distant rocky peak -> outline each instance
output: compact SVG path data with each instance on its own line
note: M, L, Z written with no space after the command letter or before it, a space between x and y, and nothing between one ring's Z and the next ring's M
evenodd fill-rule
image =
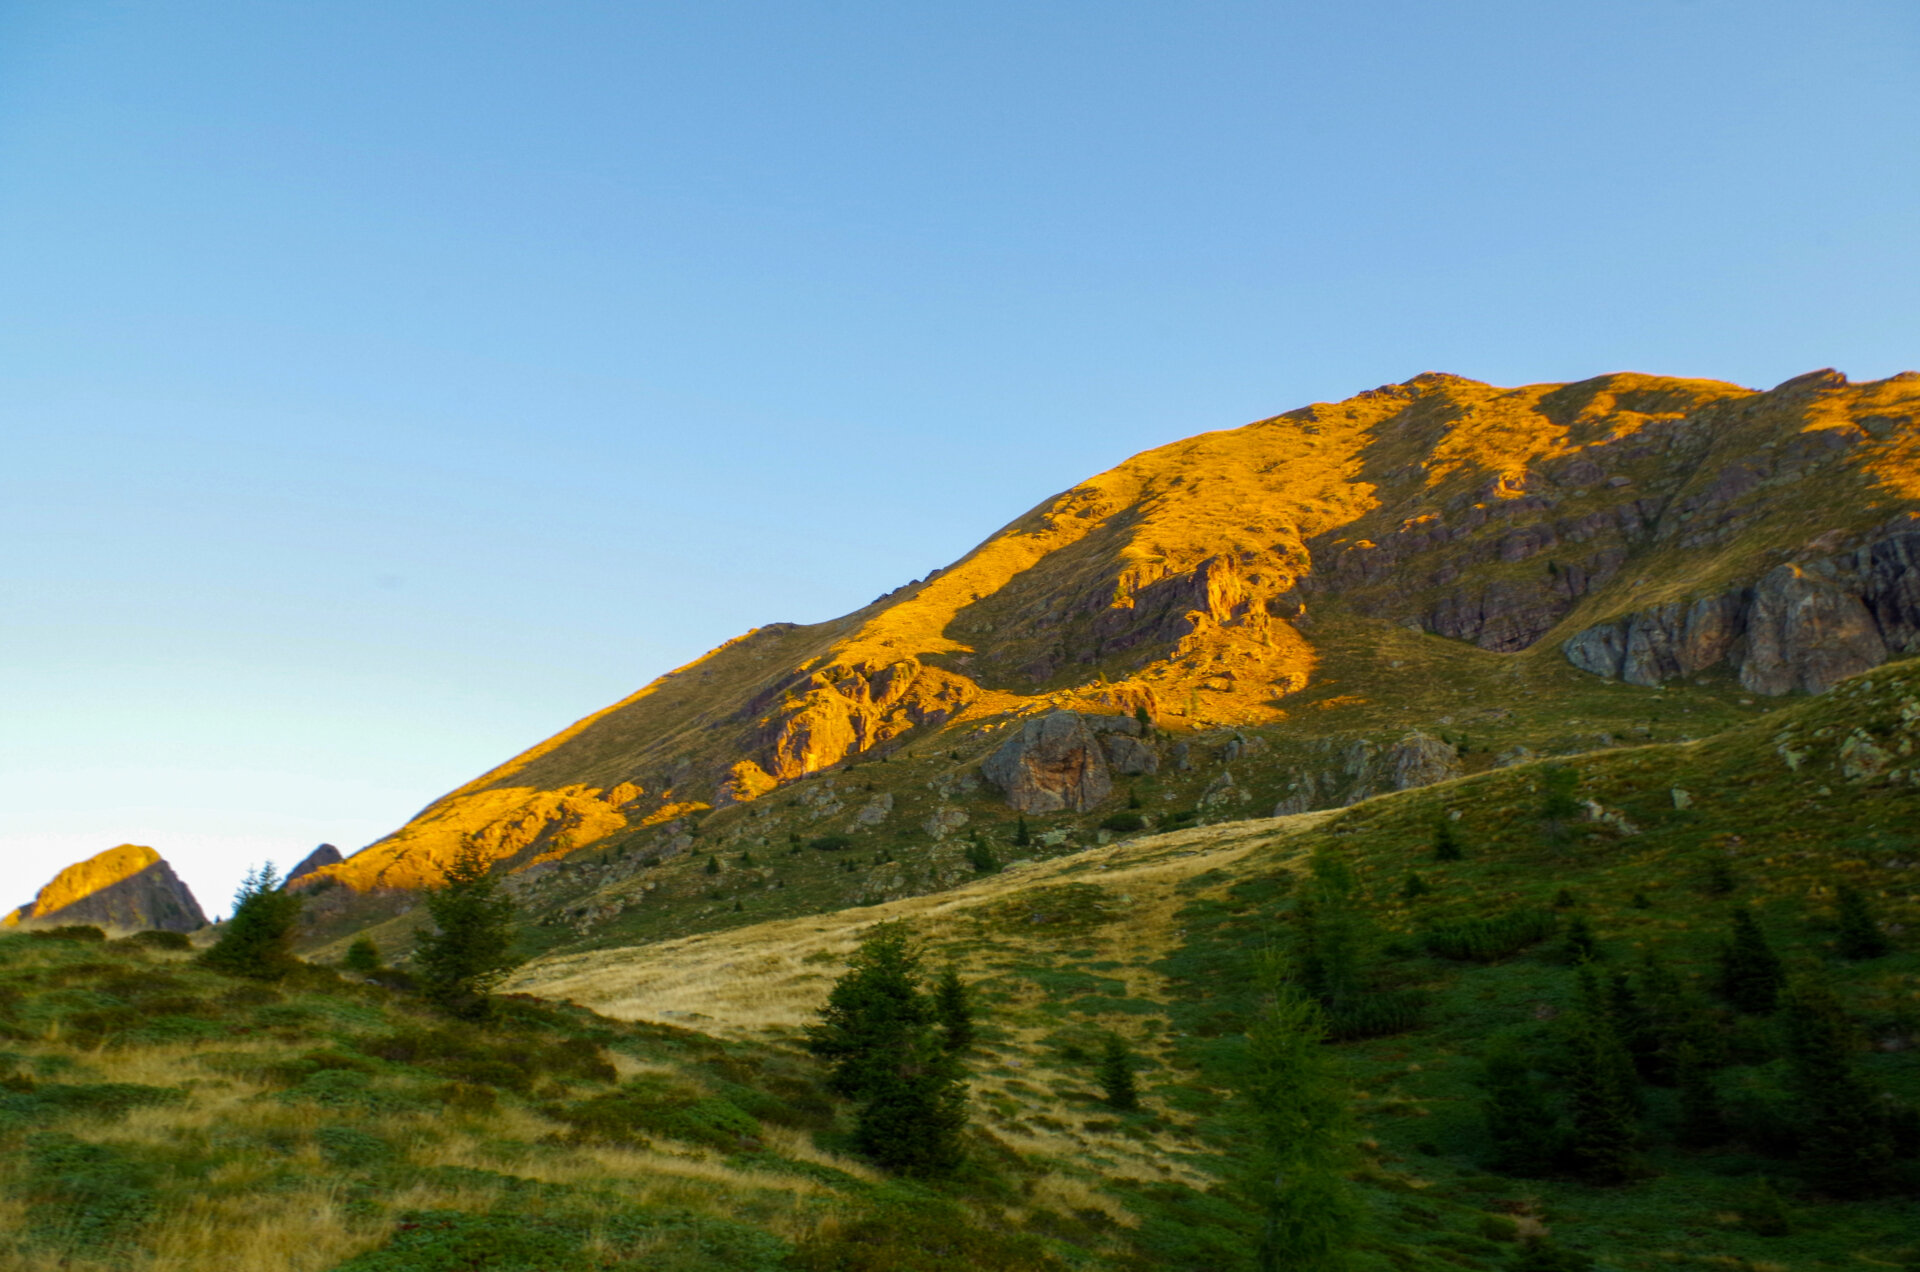
M185 932L206 926L207 920L192 893L157 851L147 846L123 844L65 868L36 895L35 901L7 915L0 923L6 926L50 926L88 924L121 929L161 929Z

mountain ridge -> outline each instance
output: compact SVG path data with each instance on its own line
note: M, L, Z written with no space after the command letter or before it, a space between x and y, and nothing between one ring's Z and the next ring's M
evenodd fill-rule
M1904 534L1920 504L1919 377L1911 373L1861 385L1820 370L1762 392L1722 382L1618 373L1578 382L1504 389L1440 372L1144 451L1017 516L956 562L835 620L756 627L449 792L392 835L313 875L361 890L422 886L466 842L517 869L559 860L587 846L762 799L807 775L896 752L907 740L1053 708L1150 716L1172 730L1279 725L1305 688L1343 675L1338 638L1381 621L1502 654L1534 653L1557 632L1584 669L1645 682L1648 666L1687 675L1725 656L1729 640L1694 642L1695 657L1622 664L1636 615L1706 593L1749 590L1782 565ZM1761 693L1820 686L1863 666L1859 651L1805 682L1785 648L1746 687ZM1878 660L1912 649L1914 619L1902 618L1901 645L1881 641ZM1898 603L1918 610L1905 551ZM1616 638L1586 633L1623 623Z

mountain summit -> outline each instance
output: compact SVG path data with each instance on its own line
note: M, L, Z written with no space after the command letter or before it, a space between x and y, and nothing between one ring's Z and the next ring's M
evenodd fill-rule
M464 843L519 869L557 861L587 846L757 801L810 774L991 733L1032 716L1064 710L1110 722L1142 714L1166 734L1273 728L1307 737L1389 674L1492 685L1549 661L1610 682L1649 687L1708 674L1735 677L1749 695L1819 692L1843 677L1920 648L1920 374L1861 384L1822 370L1762 392L1716 382L1621 373L1575 383L1503 388L1438 373L1144 452L1023 514L957 562L828 623L770 625L743 635L442 797L390 837L301 879L303 889L331 879L358 892L429 884ZM1431 738L1292 791L1295 809L1350 801L1368 763L1446 777L1454 746ZM1006 788L1022 766L996 760L968 771ZM1097 805L1110 790L1071 779L1077 794L1049 807Z
M159 853L149 847L125 843L65 868L37 894L35 901L0 918L0 926L49 926L84 924L126 929L158 929L190 933L208 923L195 897Z

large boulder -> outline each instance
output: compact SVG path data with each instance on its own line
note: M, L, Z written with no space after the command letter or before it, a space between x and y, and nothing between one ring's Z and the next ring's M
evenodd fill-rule
M1416 730L1405 735L1391 748L1386 758L1387 776L1394 789L1402 791L1460 777L1465 770L1456 748L1440 739Z
M129 844L118 846L64 869L39 891L34 902L7 915L0 925L36 927L87 924L123 930L150 929L191 932L208 923L192 893L153 848Z
M1112 791L1111 770L1099 734L1081 714L1070 711L1056 711L1024 721L1019 733L1005 742L982 765L982 774L1003 793L1009 806L1022 813L1041 813L1066 810L1084 811L1101 803ZM1107 738L1126 737L1122 730L1114 729Z

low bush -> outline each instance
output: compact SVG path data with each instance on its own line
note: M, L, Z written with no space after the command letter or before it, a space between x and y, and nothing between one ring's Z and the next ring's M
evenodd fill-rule
M849 836L837 834L830 834L813 838L807 841L807 847L819 851L841 851L852 847L853 841Z
M1487 963L1498 961L1545 939L1555 931L1558 919L1550 910L1518 909L1491 918L1466 920L1432 926L1424 935L1424 944L1430 953L1449 960Z
M31 1244L50 1250L65 1260L77 1256L113 1256L129 1250L136 1234L156 1213L154 1170L115 1146L89 1143L63 1133L42 1133L31 1135L27 1142L26 1198L29 1203L25 1235Z
M30 937L45 940L56 940L86 943L103 942L107 940L106 933L100 927L92 925L66 925L50 928L36 929L29 932Z
M542 1112L574 1128L582 1137L619 1142L641 1140L653 1135L734 1151L758 1147L760 1123L729 1100L705 1092L689 1084L650 1076L630 1081L620 1089L575 1102L548 1106Z
M149 929L134 934L124 939L126 943L143 947L173 952L190 951L194 946L186 933L157 929Z
M996 1231L956 1207L929 1200L884 1204L851 1220L823 1227L798 1245L788 1263L797 1272L979 1272L982 1268L1000 1272L1066 1272L1067 1265L1049 1253L1037 1237Z
M1099 823L1099 829L1115 833L1132 833L1145 829L1145 818L1138 812L1118 812L1108 816Z

